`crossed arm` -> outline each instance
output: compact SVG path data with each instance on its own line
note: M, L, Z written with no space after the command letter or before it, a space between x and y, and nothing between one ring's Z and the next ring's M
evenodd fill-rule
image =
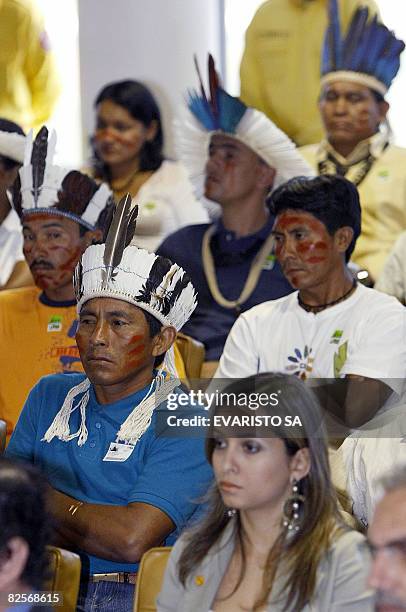
M49 492L49 508L55 520L55 544L69 548L78 548L90 554L114 561L129 563L137 563L145 551L152 547L160 544L175 527L174 523L164 512L149 504L137 502L122 506L83 503L50 487ZM73 512L68 510L73 506L77 506L77 510Z

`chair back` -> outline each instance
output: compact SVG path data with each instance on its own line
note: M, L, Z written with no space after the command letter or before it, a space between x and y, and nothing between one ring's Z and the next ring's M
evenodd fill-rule
M166 565L171 551L171 547L155 547L147 551L142 557L138 572L134 606L134 612L157 612L156 600L162 586Z
M6 444L6 429L7 431L6 423L4 420L0 419L0 456L4 452Z
M199 341L185 334L178 332L176 340L176 345L181 355L184 364L186 375L189 381L200 378L201 369L205 355L205 349L203 344Z
M80 582L81 566L80 557L74 553L58 547L48 546L48 550L50 559L50 566L49 577L44 586L44 590L55 593L56 592L62 593L63 599L62 605L54 608L61 612L75 612L77 603Z

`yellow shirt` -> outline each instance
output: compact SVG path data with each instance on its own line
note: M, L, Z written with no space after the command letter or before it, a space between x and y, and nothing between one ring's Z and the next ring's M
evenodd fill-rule
M322 43L327 25L327 0L268 0L259 8L246 32L246 45L240 69L241 87L241 98L245 103L262 111L268 116L289 136L299 145L309 144L321 140L323 131L317 105L320 88L320 63ZM378 10L374 0L341 0L339 3L342 28L346 31L353 13L358 6L368 6L374 13Z
M82 372L83 370L75 338L77 324L76 305L66 306L51 306L40 301L41 291L36 286L0 292L0 418L6 420L9 436L17 421L29 392L41 377L49 374L65 372Z
M32 127L37 128L47 121L52 112L59 93L59 83L52 53L49 50L49 44L42 17L31 0L0 0L0 116L16 122L26 129Z
M325 141L318 145L312 145L301 148L300 151L304 157L317 172L318 162L326 158L327 152L331 151L336 159L341 163L353 163L345 177L351 180L356 175L358 167L357 159L364 148L368 145L372 153L376 158L371 168L358 187L362 212L362 230L361 235L358 239L351 259L360 266L368 270L374 280L378 279L384 264L399 234L406 229L406 149L392 145L383 148L384 140L380 134L376 134L371 139L361 142L348 158L344 159Z
M12 433L29 392L41 377L55 373L83 372L83 369L75 339L78 321L76 311L76 303L70 306L50 305L42 301L41 292L37 287L29 287L0 292L0 418L7 422L8 438ZM175 345L175 365L179 378L186 378L182 359Z

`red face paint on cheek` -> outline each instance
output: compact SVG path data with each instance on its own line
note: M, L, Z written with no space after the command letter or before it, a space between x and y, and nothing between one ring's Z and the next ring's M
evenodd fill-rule
M145 351L146 345L143 341L144 339L144 335L140 334L138 335L134 335L131 339L129 345L131 349L128 353L129 357L128 365L131 367L137 367L143 363L143 352Z
M308 241L303 241L298 245L297 250L303 257L304 261L311 264L315 264L320 263L326 260L326 250L328 249L328 245L323 241L321 240L316 242Z

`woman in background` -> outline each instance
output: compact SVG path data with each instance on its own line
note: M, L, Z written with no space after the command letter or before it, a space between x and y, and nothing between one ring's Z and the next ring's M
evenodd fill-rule
M207 456L214 469L215 481L210 494L208 513L203 521L179 539L171 554L157 608L159 612L189 612L282 611L335 612L339 610L365 611L374 609L372 593L365 588L370 557L364 536L344 525L338 510L336 493L331 481L325 432L319 405L311 390L296 377L270 374L262 374L231 383L222 393L240 398L233 408L218 406L213 414L221 416L281 417L283 425L264 423L246 427L225 427L226 418L220 428L214 428L207 441ZM262 398L270 398L267 405L251 404L261 394Z
M92 141L95 161L92 171L92 176L108 183L118 202L128 191L140 206L134 243L138 246L150 250L155 250L166 236L179 228L189 224L206 222L208 218L207 214L201 203L196 200L183 165L178 162L164 159L163 152L164 141L159 107L151 92L140 82L129 80L109 84L101 90L95 101L96 117L96 126Z

